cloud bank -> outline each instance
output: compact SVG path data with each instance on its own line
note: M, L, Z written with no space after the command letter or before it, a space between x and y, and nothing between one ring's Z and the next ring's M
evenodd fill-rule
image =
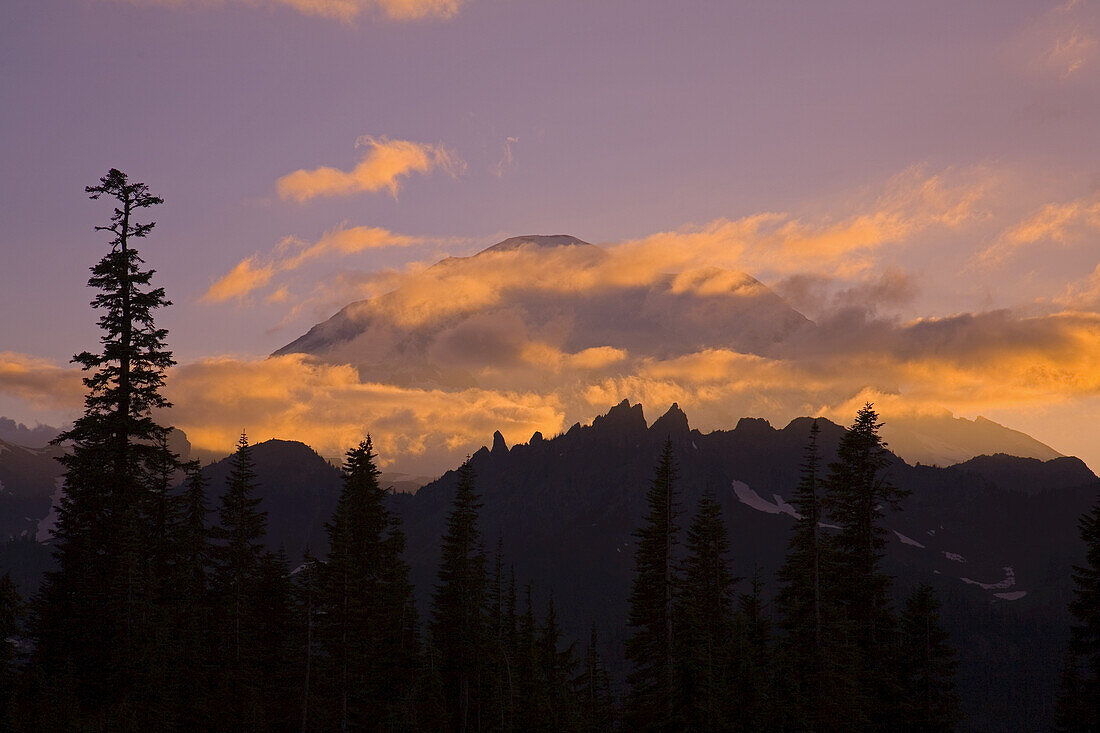
M365 15L374 15L397 21L411 21L429 19L445 19L457 15L466 0L129 0L132 4L178 7L208 7L230 3L258 7L287 7L306 15L351 23Z
M364 146L369 148L361 161L350 171L325 166L309 170L301 169L279 178L276 185L279 197L301 203L318 197L350 195L356 193L386 191L396 197L403 179L414 173L424 174L439 169L454 175L464 169L464 163L456 154L443 146L381 137L364 136L355 143L357 147Z

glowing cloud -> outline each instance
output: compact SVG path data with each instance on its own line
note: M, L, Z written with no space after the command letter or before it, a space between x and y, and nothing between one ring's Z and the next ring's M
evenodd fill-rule
M978 262L988 266L1001 264L1024 248L1040 244L1056 244L1068 247L1100 234L1100 195L1063 202L1049 203L1023 220L1005 230L992 245L978 255Z
M253 255L241 261L228 273L213 284L201 298L207 302L223 302L234 298L241 299L258 289L268 285L276 274L295 270L307 262L328 255L350 255L366 250L393 247L405 247L423 243L425 239L395 234L381 228L357 226L349 228L336 229L325 233L317 242L311 244L293 237L284 238L266 258ZM267 299L273 302L284 302L290 297L285 288L280 288Z
M459 12L466 0L128 0L135 4L174 6L182 7L211 6L232 2L254 6L279 6L288 7L307 15L351 23L364 14L379 14L392 20L409 21L433 18L451 18Z
M388 191L396 197L402 179L414 173L427 173L435 169L440 169L455 175L464 168L464 163L451 151L442 146L380 137L364 136L357 141L356 146L366 145L369 149L359 164L349 172L330 167L322 167L310 170L301 169L277 179L277 189L281 198L302 202L321 196L341 196L362 192Z

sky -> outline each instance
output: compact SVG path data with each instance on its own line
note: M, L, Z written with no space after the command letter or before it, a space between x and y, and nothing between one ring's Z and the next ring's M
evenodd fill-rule
M779 423L809 412L845 421L863 399L873 399L887 417L947 410L960 417L987 416L1100 467L1094 424L1100 409L1100 8L1097 2L769 2L592 0L6 0L0 10L0 252L0 413L29 423L70 421L80 410L80 378L67 361L98 339L86 271L104 252L105 238L93 230L110 212L82 191L115 166L166 199L140 251L175 304L159 316L180 365L169 375L170 417L200 448L229 449L236 434L302 439L333 456L367 430L377 437L385 464L432 471L482 444L499 427L511 443L587 421L623 398L644 401L651 419L676 399L701 428L717 428L750 412ZM568 301L640 288L690 294L689 321L730 292L707 268L747 273L819 326L813 333L766 349L700 337L676 352L600 341L590 319L562 330L531 322L531 293ZM470 383L418 382L349 366L354 358L267 357L349 303L391 292L386 334L419 334L431 321L433 363L459 358L446 344L490 344L461 355ZM604 248L611 263L597 265L525 252L482 258L454 279L438 279L429 266L446 257L467 257L508 236L567 233Z

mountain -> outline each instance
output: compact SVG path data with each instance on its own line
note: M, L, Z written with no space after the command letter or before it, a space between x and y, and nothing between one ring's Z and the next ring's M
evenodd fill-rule
M946 410L937 415L901 416L891 417L884 426L883 434L893 451L910 462L946 466L966 461L976 456L1002 454L1045 461L1061 457L1059 452L1026 434L1006 427L980 416L973 420L956 418Z
M794 511L790 503L811 421L800 417L779 430L760 419L741 419L733 430L704 434L690 428L686 415L675 405L649 426L640 405L623 402L587 426L577 425L549 440L536 433L528 443L508 447L500 434L470 458L482 499L482 524L487 549L501 545L519 580L533 579L539 604L552 592L562 623L573 638L581 638L594 620L612 660L621 658L636 529L641 524L646 492L663 441L672 439L678 464L683 528L687 526L703 491L715 491L730 533L735 574L745 578L758 569L774 593L775 574L786 552ZM886 473L895 484L912 492L901 512L889 516L888 570L897 577L898 601L922 581L936 586L961 661L960 680L972 729L1031 730L1047 727L1068 627L1069 569L1083 552L1075 530L1077 517L1094 502L1100 481L1077 459L1036 460L994 456L955 467L912 466L894 457ZM453 471L412 495L392 496L393 507L403 516L413 580L423 602L434 585L439 543L457 480ZM832 460L844 428L822 420L820 442L826 461Z
M692 428L687 415L675 404L650 424L641 405L624 401L586 425L577 424L550 439L536 432L527 442L509 446L501 432L470 457L482 503L481 524L490 553L500 544L519 582L534 581L536 603L543 606L551 593L568 637L584 639L595 621L608 659L620 665L636 529L641 524L647 490L663 441L672 440L678 466L682 527L688 526L701 494L714 491L730 533L734 574L746 578L759 569L770 595L775 589L775 574L785 554L795 510L790 505L812 419L801 417L778 429L762 419L742 418L733 429L704 433ZM1100 482L1078 459L1061 457L1046 461L993 454L946 468L909 464L893 456L886 475L897 485L911 491L900 512L889 515L888 571L895 576L898 600L922 581L934 584L943 603L945 620L960 654L960 684L972 730L1037 730L1047 728L1068 628L1069 570L1084 552L1076 531L1076 519L1095 502ZM307 549L322 558L327 550L324 525L334 509L340 490L340 471L303 443L273 439L253 446L261 508L268 513L268 548L283 547L295 564ZM451 471L414 492L390 495L390 507L401 517L408 540L406 556L423 612L435 582L440 540L456 486L457 472ZM57 479L44 468L53 459L42 452L0 444L0 481L14 485L25 485L42 517ZM13 570L23 592L30 593L49 561L48 547L26 536L0 545L0 571ZM210 507L215 510L231 466L225 459L202 470L210 481ZM820 446L826 461L832 460L844 428L821 419Z
M531 369L523 364L531 344L548 345L564 353L577 354L589 349L612 349L667 358L711 348L725 348L744 353L760 353L810 322L780 297L747 274L710 268L690 274L692 283L670 273L648 284L597 288L587 286L607 256L601 248L568 235L536 236L506 239L470 257L450 257L405 280L393 291L349 305L273 354L307 353L330 363L355 365L362 380L416 387L466 388L470 387L527 388ZM702 281L707 287L687 287ZM484 368L494 364L491 376Z

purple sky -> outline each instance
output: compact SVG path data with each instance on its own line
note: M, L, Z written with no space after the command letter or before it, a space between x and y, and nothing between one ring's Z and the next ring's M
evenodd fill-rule
M181 363L223 354L249 360L271 353L344 304L341 293L326 299L326 283L341 272L367 272L476 251L514 234L567 233L605 245L774 211L824 228L883 206L883 192L901 177L936 178L953 191L976 191L965 225L908 231L878 250L871 266L825 284L829 294L855 288L886 272L903 274L911 293L867 306L896 321L1005 309L1020 317L1100 310L1100 274L1088 280L1100 257L1100 10L1095 2L763 2L612 0L466 0L452 13L414 19L388 18L385 0L321 0L317 7L345 8L352 22L301 12L302 1L5 0L0 11L0 198L3 202L0 351L62 363L97 338L84 281L104 242L90 230L108 213L81 193L110 167L119 167L166 199L143 253L176 305L160 318ZM454 164L402 177L396 198L386 190L295 201L278 196L276 182L291 172L329 166L349 172L368 151L355 141L364 135L436 146L452 155ZM269 255L285 236L313 243L327 232L358 225L428 240L419 245L316 257L271 283L288 286L287 297L270 303L260 293L221 302L199 300L244 258ZM971 417L979 411L1077 454L1089 450L1076 427L1097 409L1098 371L1072 373L1057 412L1026 405L942 405ZM817 319L830 309L784 281L794 270L755 268L743 267ZM64 411L0 389L0 415L57 420ZM1051 206L1053 223L1030 239L1008 236ZM974 263L1009 240L1025 242L991 266ZM805 274L832 277L807 260Z

